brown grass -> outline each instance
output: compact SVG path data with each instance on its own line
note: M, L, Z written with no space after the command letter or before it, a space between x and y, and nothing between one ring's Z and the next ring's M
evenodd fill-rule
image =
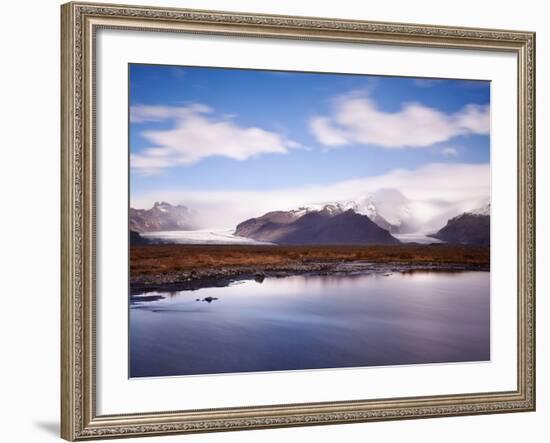
M449 245L408 245L386 246L250 246L203 245L149 245L145 246L132 246L131 251L131 277L140 275L179 272L208 268L237 267L265 268L313 262L354 261L358 260L381 263L387 262L410 263L428 263L488 266L490 258L488 247Z

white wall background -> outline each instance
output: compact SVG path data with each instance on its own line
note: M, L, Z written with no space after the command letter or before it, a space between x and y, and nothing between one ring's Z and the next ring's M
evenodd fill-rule
M0 267L2 304L0 308L0 407L2 442L44 442L57 440L59 423L59 93L59 0L28 0L24 2L10 2L3 5L0 45ZM154 438L140 441L181 441L201 443L213 442L302 441L306 440L360 442L365 440L390 442L405 439L410 442L473 442L487 440L503 442L522 441L547 441L548 421L550 417L550 352L550 322L545 321L546 312L550 310L549 290L550 280L545 268L550 261L550 236L545 228L550 222L550 206L545 200L545 190L550 188L550 129L543 123L550 118L550 85L544 81L550 77L550 30L547 25L548 14L543 1L527 0L521 2L464 0L452 3L426 0L396 0L384 2L277 0L254 2L243 0L127 0L135 4L154 4L168 6L331 17L529 30L537 32L538 185L538 322L537 331L538 411L534 413L376 423Z

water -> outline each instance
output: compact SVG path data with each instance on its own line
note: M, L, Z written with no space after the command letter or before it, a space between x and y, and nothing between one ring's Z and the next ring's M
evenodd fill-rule
M490 304L488 272L415 272L356 276L268 278L261 283L248 281L226 287L167 293L147 293L142 301L132 301L130 312L130 377L333 368L407 364L477 361L490 360Z

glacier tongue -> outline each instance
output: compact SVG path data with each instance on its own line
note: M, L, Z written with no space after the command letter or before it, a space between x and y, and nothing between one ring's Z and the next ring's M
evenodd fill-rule
M186 244L199 244L254 245L273 245L273 243L258 241L249 238L237 236L233 234L234 230L223 228L221 229L208 229L180 231L164 231L143 233L142 236L147 239L163 243Z
M410 234L394 234L392 235L401 241L401 242L406 243L433 244L444 243L443 241L432 237L424 233L412 233Z

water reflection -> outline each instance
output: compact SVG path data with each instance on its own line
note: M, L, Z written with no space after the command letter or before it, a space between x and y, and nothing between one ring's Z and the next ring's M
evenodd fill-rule
M489 272L415 272L352 276L301 276L282 278L268 278L260 282L252 280L229 286L171 293L148 293L131 299L130 324L130 369L132 377L307 369L383 365L489 360L490 339Z

